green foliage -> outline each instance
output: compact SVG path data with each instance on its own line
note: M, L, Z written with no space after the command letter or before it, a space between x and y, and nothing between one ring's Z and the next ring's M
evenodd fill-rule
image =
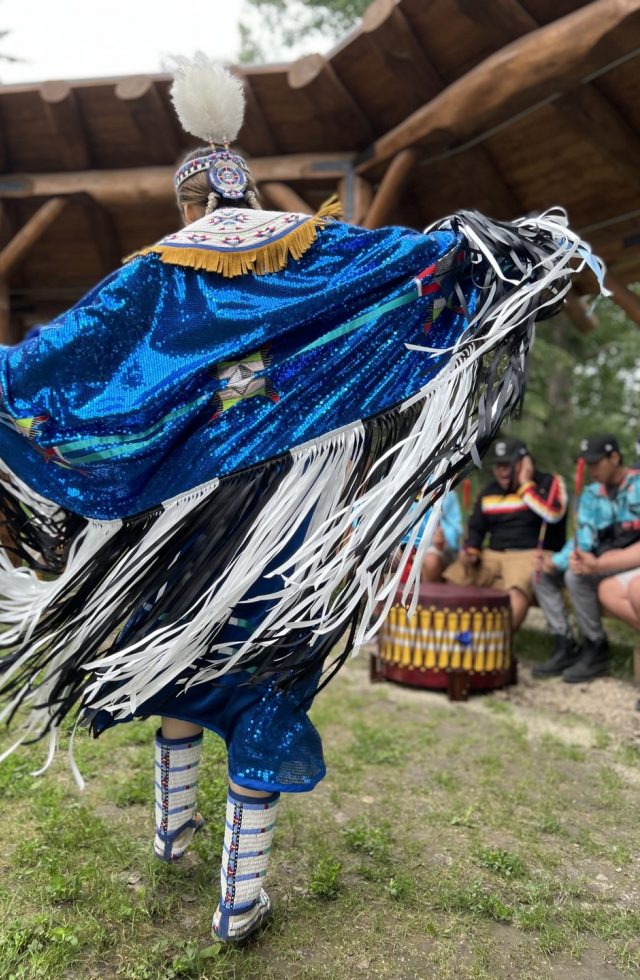
M345 840L350 850L363 852L374 859L384 861L389 859L392 842L390 827L388 823L375 827L370 827L362 819L348 825L344 831Z
M369 4L371 0L246 0L245 18L239 22L241 45L239 60L245 63L255 63L278 60L283 57L291 58L289 49L310 38L319 43L336 39L354 25Z
M477 860L482 866L503 877L523 877L526 873L526 866L519 856L503 849L482 848L477 855Z
M581 335L569 321L561 316L537 325L536 338L529 364L529 381L521 420L504 427L513 434L526 440L540 469L555 470L570 478L574 469L574 462L580 439L591 432L610 431L619 437L626 462L633 462L633 445L640 432L638 420L640 416L640 349L638 329L614 303L603 299L596 306L599 326L589 335Z
M342 889L341 877L342 869L342 863L325 854L318 859L311 871L309 883L309 891L314 897L328 901L336 899Z

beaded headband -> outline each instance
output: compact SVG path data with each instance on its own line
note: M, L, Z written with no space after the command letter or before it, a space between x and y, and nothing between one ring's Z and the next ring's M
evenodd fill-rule
M249 167L244 159L231 151L226 146L221 148L213 147L210 152L185 162L177 171L174 179L177 190L187 179L198 173L207 172L210 185L213 190L221 196L228 199L239 199L243 197L248 184Z

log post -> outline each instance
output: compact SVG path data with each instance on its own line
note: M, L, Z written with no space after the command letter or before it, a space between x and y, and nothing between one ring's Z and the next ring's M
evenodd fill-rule
M18 265L51 224L55 221L67 205L67 201L62 198L55 198L45 202L3 249L0 253L0 279L6 278L14 267Z
M410 148L402 151L392 161L383 178L370 208L363 223L365 228L374 229L386 224L391 219L400 199L409 178L414 169L419 158L419 154L417 150Z
M611 292L614 300L624 311L627 315L636 325L640 327L640 299L611 273L607 273L604 281L605 285Z

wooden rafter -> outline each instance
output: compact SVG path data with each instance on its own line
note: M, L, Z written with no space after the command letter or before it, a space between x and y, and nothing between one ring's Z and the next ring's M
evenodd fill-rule
M555 102L554 107L562 116L564 125L580 133L581 137L590 140L599 155L604 157L623 179L640 190L640 137L605 95L592 86L581 86Z
M486 0L457 0L457 5L468 18L482 26L486 25L488 19L499 29L504 30L512 37L521 36L538 28L540 24L518 0L490 0L489 4Z
M277 156L278 146L267 122L262 108L250 83L245 80L244 88L246 109L245 114L245 124L243 128L243 139L249 156L256 156L258 152Z
M362 21L362 29L375 49L381 61L401 86L408 100L417 105L422 105L444 88L442 79L426 56L418 42L408 20L397 4L397 0L375 0L365 11Z
M76 95L71 85L64 81L49 81L40 85L40 95L45 115L49 123L52 133L56 137L61 148L64 168L69 171L90 169L92 162L87 137Z
M124 79L115 86L116 97L125 105L151 162L160 164L177 161L181 151L181 146L176 123L167 110L154 81L146 76L139 76Z
M292 64L288 73L288 84L294 90L301 90L308 98L310 111L335 129L336 145L344 145L344 137L346 132L350 140L358 145L367 145L374 137L374 132L370 122L350 92L340 79L332 65L320 54L311 54L302 57Z
M612 57L611 37L640 18L639 0L594 0L587 6L517 40L492 55L374 143L357 168L359 173L365 174L404 149L418 144L429 153L445 151L485 131L497 122L516 115L541 101L567 91L591 72L603 67Z

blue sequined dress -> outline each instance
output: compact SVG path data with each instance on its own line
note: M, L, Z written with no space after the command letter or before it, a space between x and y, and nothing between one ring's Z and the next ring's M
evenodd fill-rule
M0 348L0 509L6 516L13 549L25 564L16 570L0 553L0 706L9 718L27 706L30 737L51 733L79 705L98 733L115 723L155 713L197 722L226 738L231 776L242 786L271 790L308 790L325 774L320 739L306 714L328 656L348 630L337 665L349 654L365 607L372 609L387 557L421 515L410 510L420 490L429 486L432 503L488 445L503 417L521 398L526 357L539 302L549 303L571 257L565 222L497 226L470 212L445 220L427 235L399 227L370 231L317 216L223 209L168 237L115 272L67 312L14 348Z

